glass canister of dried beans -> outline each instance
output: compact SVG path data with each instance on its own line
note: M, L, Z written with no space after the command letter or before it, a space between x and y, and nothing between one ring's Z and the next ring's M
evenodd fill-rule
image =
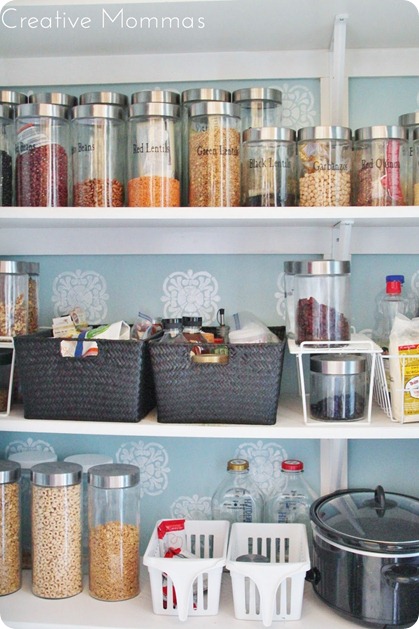
M125 202L125 179L126 157L125 128L124 112L122 107L115 105L93 104L91 105L78 105L72 109L71 118L72 171L73 175L73 202L74 206L91 207L122 207Z
M414 142L414 135L416 130L419 129L419 111L410 113L399 116L399 125L405 128L407 132L408 149L407 164L407 186L406 201L408 205L419 205L419 201L415 204L414 197L414 175L415 165Z
M282 92L275 88L252 87L250 88L244 88L234 91L232 95L232 102L236 103L240 106L241 128L242 132L249 128L264 127L280 127L282 119Z
M36 596L49 599L60 599L73 596L82 591L82 557L81 492L82 466L74 463L59 461L36 464L31 470L32 496L31 512L32 522L32 591Z
M232 103L216 102L206 102L192 105L190 110L189 123L188 158L188 188L189 194L188 205L192 207L211 207L240 206L240 180L241 152L240 125L240 108Z
M0 596L10 594L18 590L21 586L21 521L20 498L20 489L21 467L19 463L1 459L0 464Z
M354 206L401 206L406 205L407 193L407 165L408 153L407 130L400 126L390 126L378 125L356 129L354 139L353 178Z
M299 205L303 207L324 207L351 206L351 174L352 152L352 134L350 128L338 126L316 126L298 129Z
M297 185L296 180L296 135L294 130L282 127L264 127L260 128L250 128L243 132L241 185L242 189L242 205L247 206L272 207L279 207L294 206L296 202Z
M179 106L166 103L149 102L131 105L128 126L128 181L127 185L128 207L179 207L181 194L180 171L181 123Z
M9 105L0 105L0 207L11 207L14 203L14 184L13 180L14 144L14 113L13 108Z
M350 262L338 260L318 260L316 261L301 261L299 269L295 274L295 307L296 343L309 342L321 343L331 341L350 341Z
M69 147L70 135L68 116L68 109L59 105L45 104L28 104L18 105L16 121L16 202L17 206L42 207L61 207L70 205L69 191L70 155Z

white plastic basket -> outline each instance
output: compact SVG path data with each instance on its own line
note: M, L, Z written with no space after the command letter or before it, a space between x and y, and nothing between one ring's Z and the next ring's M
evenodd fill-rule
M298 620L301 616L303 594L306 572L310 567L309 551L305 524L267 524L233 523L228 548L226 566L231 572L235 618L242 620L262 620L264 627L269 627L273 620ZM259 563L236 561L238 557L250 554L259 554L268 558L270 563Z
M182 622L190 616L214 615L218 613L222 574L226 561L228 534L230 525L228 521L217 521L185 520L185 526L186 550L198 557L185 559L164 558L160 556L159 542L157 534L158 522L155 527L146 550L143 561L148 568L150 579L153 608L154 614L177 615Z

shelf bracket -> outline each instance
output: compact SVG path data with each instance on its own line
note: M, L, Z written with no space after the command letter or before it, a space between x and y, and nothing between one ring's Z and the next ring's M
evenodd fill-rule
M345 67L346 39L346 27L348 18L348 14L337 14L335 18L333 34L330 47L330 125L348 126L348 108L347 104L348 88Z
M332 239L332 251L331 258L338 260L350 260L351 256L351 236L353 221L351 220L344 220L333 226Z

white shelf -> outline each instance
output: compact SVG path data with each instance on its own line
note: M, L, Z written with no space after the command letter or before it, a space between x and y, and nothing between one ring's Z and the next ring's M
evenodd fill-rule
M0 598L0 614L4 623L13 629L89 629L137 629L141 627L145 629L154 629L186 626L191 629L232 629L240 627L244 629L263 629L262 621L240 621L234 618L230 578L228 574L223 574L220 607L218 615L189 618L184 625L176 616L155 615L152 611L151 594L147 570L142 566L141 579L141 592L139 596L128 601L108 603L93 599L88 593L86 584L82 593L72 598L52 601L38 598L31 593L30 572L24 571L23 588L17 592ZM306 584L301 619L289 624L290 629L323 629L328 626L337 629L344 629L354 627L354 623L342 619L314 596L311 585ZM272 627L288 627L288 623L273 623Z
M403 424L392 422L377 405L373 407L371 423L343 422L339 425L322 422L304 423L301 399L285 395L280 397L277 419L275 425L219 424L184 424L158 423L155 410L138 423L114 422L96 422L59 420L25 419L21 409L12 409L11 415L0 420L0 431L40 433L115 436L138 436L157 437L198 438L303 439L402 439L419 438L419 423Z

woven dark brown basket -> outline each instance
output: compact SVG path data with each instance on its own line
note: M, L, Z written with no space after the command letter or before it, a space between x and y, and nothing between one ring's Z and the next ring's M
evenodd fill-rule
M61 356L60 347L61 339L51 337L51 331L15 337L17 367L22 389L25 418L127 422L139 422L155 405L155 394L148 343L134 340L122 341L117 340L95 339L98 345L98 355L94 357L74 358L65 358Z
M276 419L285 348L285 328L270 328L280 339L280 343L250 344L229 344L229 360L227 364L196 364L190 361L190 344L161 344L157 342L150 342L151 356L156 390L158 421L164 423L223 423L246 424L274 424Z

